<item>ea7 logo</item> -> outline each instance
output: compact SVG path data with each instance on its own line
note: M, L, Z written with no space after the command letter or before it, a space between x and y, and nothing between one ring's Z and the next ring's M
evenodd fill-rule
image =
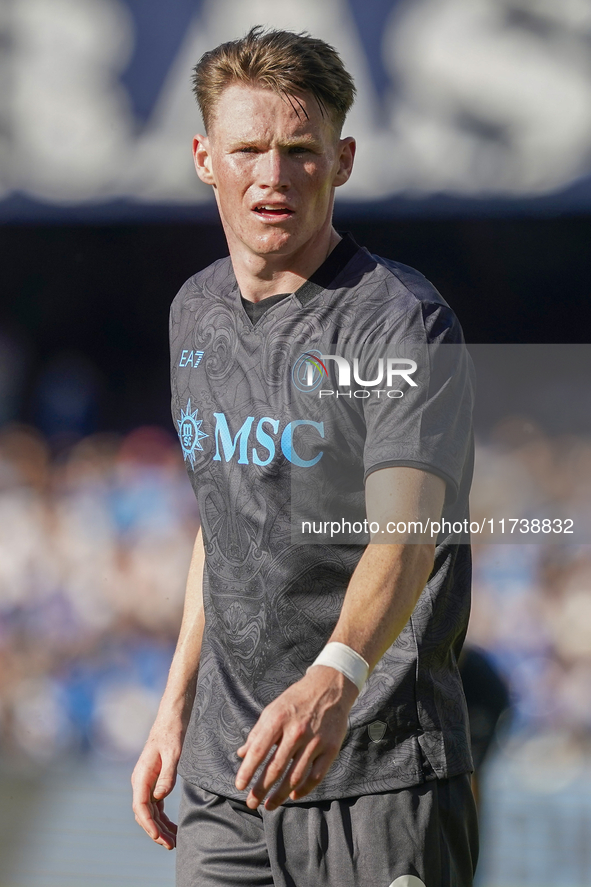
M201 361L204 355L204 351L198 350L190 350L184 349L181 354L178 366L181 367L191 367L196 368Z

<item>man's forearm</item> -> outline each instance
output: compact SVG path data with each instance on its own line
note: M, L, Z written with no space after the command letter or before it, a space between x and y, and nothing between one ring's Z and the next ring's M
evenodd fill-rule
M178 641L170 669L166 687L161 701L159 714L180 715L185 723L188 722L194 698L204 627L204 616L202 586L204 563L205 558L201 530L199 530L194 547L188 574L183 615Z
M345 643L366 659L372 669L398 636L410 617L433 568L435 545L425 538L415 541L408 535L394 544L369 543L351 578L339 618L330 640ZM407 522L418 521L423 526L428 519L439 519L445 495L445 483L437 476L412 468L399 467L379 470L368 476L366 483L366 502L369 519L381 526L392 520Z
M371 670L398 636L411 615L417 600L429 577L433 564L435 546L427 543L389 545L383 544L368 545L350 581L339 618L330 639L347 645L360 654L369 664Z
M204 626L202 583L204 560L204 550L200 531L196 539L188 575L183 616L179 637L168 679L155 722L132 775L133 795L133 808L137 821L153 840L169 849L176 845L176 825L164 814L163 799L173 790L184 737L189 721L194 697Z

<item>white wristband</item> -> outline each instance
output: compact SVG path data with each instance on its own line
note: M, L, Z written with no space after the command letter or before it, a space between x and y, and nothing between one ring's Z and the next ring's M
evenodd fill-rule
M353 682L361 693L369 673L369 665L363 657L347 645L337 642L330 642L322 650L307 671L316 665L329 666L339 671Z

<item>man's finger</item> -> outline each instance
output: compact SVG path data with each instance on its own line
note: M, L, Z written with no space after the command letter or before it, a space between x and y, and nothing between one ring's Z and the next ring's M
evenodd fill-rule
M306 747L303 754L296 759L294 757L294 764L290 769L288 774L289 778L289 790L291 791L296 788L302 783L309 773L314 760L318 758L321 754L321 743L319 737L315 737Z
M153 797L157 799L164 799L173 790L176 780L176 766L172 761L164 762L163 760L162 768L153 791Z
M154 811L150 788L146 781L140 782L139 780L134 783L134 795L132 808L137 822L153 840L157 840L158 836L158 829L153 816Z
M157 840L159 833L158 827L152 818L151 812L140 808L135 809L135 817L136 821L152 840Z
M171 822L165 814L162 806L162 802L154 802L152 809L152 817L158 832L155 842L168 849L173 849L176 845L176 836L177 828L175 824Z
M136 820L150 838L168 849L172 849L176 842L176 829L163 812L163 800L157 801L152 797L151 784L154 775L151 771L141 772L134 772L133 781L133 809Z
M161 819L160 813L157 808L154 802L151 801L146 804L138 805L134 807L135 818L138 823L155 842L163 832L168 832L167 826Z
M298 748L305 740L300 733L289 738L285 733L283 739L265 766L251 790L251 795L261 802L267 793L284 774L287 768L292 769L294 762L299 762L303 752L303 748Z
M155 842L169 850L175 849L176 845L176 835L172 833L165 830L161 830L158 838Z
M315 759L309 772L298 786L292 790L289 796L292 800L298 800L304 797L317 787L328 771L335 757L325 753Z
M173 850L176 846L176 835L173 834L165 830L161 830L158 837L155 842L163 847L168 850Z
M243 761L236 776L235 785L238 790L243 790L249 785L256 771L266 758L273 746L279 739L281 735L281 729L277 726L264 726L259 729L260 718L245 744L239 751L246 749Z
M163 831L155 842L156 843L168 850L173 850L176 846L176 836L164 832Z
M155 806L156 808L154 812L154 818L158 825L167 830L170 834L174 836L177 834L178 828L176 824L171 820L169 818L164 811L163 802L161 801L157 801Z
M265 803L265 809L272 811L281 805L289 796L292 790L293 782L293 774L296 768L302 773L302 762L307 761L304 765L304 775L307 775L311 768L310 753L307 754L303 753L295 758L281 782L270 795Z

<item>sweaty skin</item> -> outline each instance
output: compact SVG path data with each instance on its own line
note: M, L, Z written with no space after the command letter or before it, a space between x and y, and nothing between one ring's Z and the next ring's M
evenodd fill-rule
M289 98L257 87L234 84L226 88L219 99L208 134L195 136L193 147L196 170L201 180L213 187L241 295L254 302L281 292L293 292L321 265L340 239L332 224L334 192L351 174L356 142L351 138L340 138L331 119L323 115L314 97L304 94ZM263 803L271 811L288 798L302 799L321 782L338 753L346 733L348 714L358 694L357 687L339 672L328 666L316 666L265 708L237 755L243 759L235 781L239 791L251 787L246 802L252 809ZM155 723L132 776L136 820L155 841L170 850L176 843L176 826L164 815L163 800L171 792L194 697L204 623L201 585L204 557L200 533L196 542L187 583L184 613L179 640ZM432 569L435 545L427 541L409 545L403 538L396 544L368 544L350 581L339 619L330 640L344 642L362 655L373 668L407 622ZM378 514L397 520L437 520L441 515L445 486L440 478L417 469L401 467L381 469L370 474L366 487L368 518ZM274 753L254 785L253 775L274 747Z

